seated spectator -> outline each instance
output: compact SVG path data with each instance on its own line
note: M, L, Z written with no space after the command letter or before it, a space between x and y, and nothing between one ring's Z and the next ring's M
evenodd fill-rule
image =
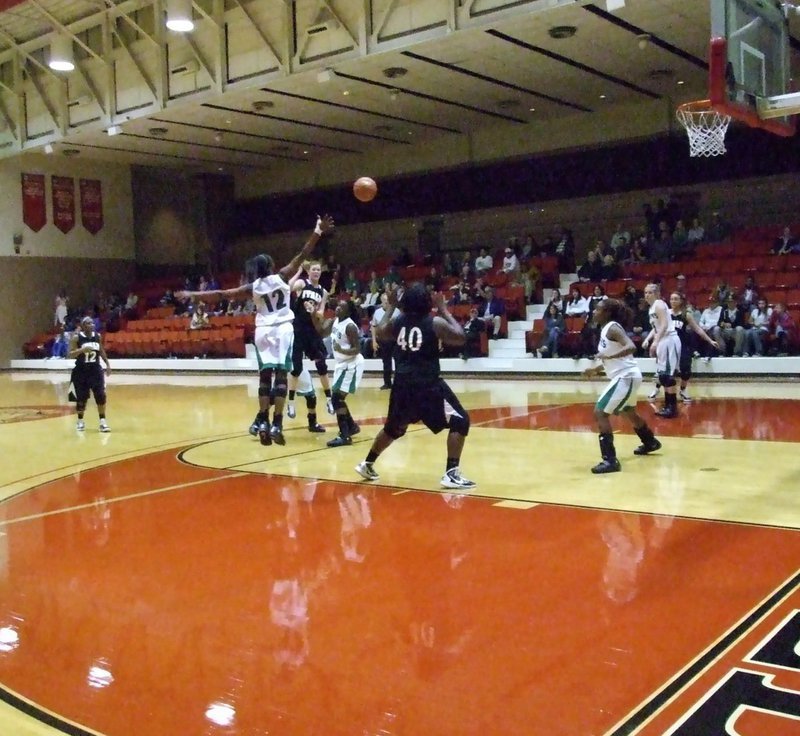
M211 327L208 314L204 302L200 301L196 306L190 322L189 329L206 329Z
M468 267L469 272L470 276L474 275L473 272L474 263L474 259L470 250L463 251L459 268L460 269L460 273L464 274L464 266Z
M575 243L571 231L566 228L562 228L554 249L554 254L558 260L559 273L572 273L575 267Z
M800 245L800 241L792 235L790 227L786 226L783 231L782 235L775 239L771 252L772 254L781 255L791 253Z
M634 242L631 249L630 260L630 264L643 263L648 262L648 253L649 243L647 235L640 235Z
M631 256L631 246L628 240L624 239L616 245L612 240L611 247L613 256L616 263L619 264L629 261Z
M651 261L657 263L666 263L672 260L674 255L674 243L666 221L661 220L658 225L658 234L650 245L649 253Z
M641 346L642 341L649 333L651 329L649 310L649 305L645 299L641 296L634 312L634 317L631 329L629 335L637 346L637 353L642 356L644 352Z
M673 252L676 260L687 254L690 250L688 232L682 219L678 219L672 234Z
M606 255L614 255L614 251L609 244L605 243L603 240L599 239L595 241L594 251L597 256L598 260L602 263Z
M345 292L353 299L358 298L362 291L361 282L357 279L354 269L348 270L344 285Z
M747 276L739 299L739 303L745 310L748 314L758 300L758 290L753 276Z
M564 306L564 312L566 316L575 317L588 317L589 311L589 305L588 300L583 297L580 291L577 287L573 287L569 297Z
M486 290L486 286L482 277L478 277L470 289L470 299L471 303L481 307L483 306L487 298L485 291Z
M548 308L544 318L544 334L542 344L539 350L543 357L559 357L559 352L561 336L566 333L566 327L564 318L560 311L555 304L551 303Z
M674 291L680 294L685 298L687 294L687 281L686 276L682 274L678 274L676 277L676 282Z
M597 256L596 251L592 250L587 253L586 259L577 271L578 279L582 282L596 282L601 280L602 265Z
M720 347L723 355L727 355L730 342L733 338L734 343L732 353L733 357L742 357L745 337L746 312L737 303L734 293L729 293L726 306L722 311L719 324L722 340Z
M383 279L384 288L388 286L396 285L402 285L403 279L397 271L395 265L389 265L386 274Z
M687 232L687 247L692 249L697 245L705 241L705 229L698 218L694 218L691 226Z
M764 356L765 352L765 348L770 332L770 321L773 311L768 305L766 299L762 297L758 299L756 306L750 311L750 329L746 331L746 350L745 355L750 354L756 356Z
M472 268L469 264L462 264L459 276L460 279L470 284L474 282L475 277Z
M518 282L520 277L520 264L518 259L512 248L509 245L504 252L503 262L500 270L498 273L506 274L511 282Z
M474 264L474 270L477 276L481 276L487 274L493 267L493 259L491 255L487 253L486 248L481 248L479 254L476 258Z
M711 220L705 234L706 243L718 243L728 238L731 234L731 228L729 224L723 220L719 212L716 211L712 213Z
M619 268L616 263L613 256L609 254L604 257L601 267L601 281L613 281L620 277Z
M53 342L50 357L53 358L67 358L69 351L69 345L72 333L62 329Z
M604 287L598 284L594 286L592 296L588 299L589 307L589 315L591 315L599 302L607 299Z
M163 306L176 306L176 300L172 289L167 289L162 297L161 296L160 303Z
M479 308L479 316L484 321L489 339L499 339L499 335L501 324L501 318L505 313L505 304L503 300L494 295L494 291L492 287L486 287L485 292L485 303L482 308Z
M623 300L628 307L635 313L638 308L639 303L643 296L635 286L633 283L628 283L625 287L623 296Z
M772 314L769 321L770 333L772 340L772 347L769 353L776 354L782 357L788 355L791 348L796 342L797 326L783 303L777 302L774 306Z
M531 304L535 303L536 295L538 288L541 274L539 268L530 260L525 263L521 277L526 303Z
M473 307L470 311L469 317L463 327L466 339L461 357L465 359L472 357L479 357L481 354L481 336L485 331L485 322L479 317L477 307Z
M617 252L620 247L626 246L630 243L631 237L630 232L624 228L623 224L618 224L616 230L610 240L610 245L613 250Z
M450 287L451 296L447 303L452 306L471 303L472 299L471 300L472 291L469 283L461 279L458 283Z
M539 255L540 251L540 247L537 242L535 237L529 234L526 237L519 255L521 262L526 262Z
M55 299L55 308L53 326L62 329L65 327L67 318L69 297L67 296L66 291L61 290L57 295Z
M716 293L712 292L709 296L709 305L701 314L698 324L704 331L708 337L719 345L723 345L721 333L720 323L722 312L722 308ZM710 347L704 347L709 344L704 342L703 350L706 351L705 358L707 361L711 359Z
M564 313L566 308L566 298L562 296L560 291L558 288L554 288L551 295L550 299L546 307L546 312L550 305L555 305L560 312Z
M132 291L128 294L124 309L124 313L126 317L131 318L135 317L137 314L137 307L139 299L137 295Z
M435 266L431 266L429 273L424 277L424 283L428 291L435 292L441 291L442 281Z
M733 292L733 291L725 278L722 278L713 291L717 298L718 302L722 305L727 304L728 298Z
M453 258L449 252L444 252L441 265L443 277L454 277L459 275L459 263Z

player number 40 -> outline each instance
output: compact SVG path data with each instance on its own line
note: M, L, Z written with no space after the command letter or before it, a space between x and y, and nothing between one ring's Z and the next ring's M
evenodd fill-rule
M398 334L396 342L403 350L408 350L414 352L418 351L422 348L423 337L421 329L415 326L406 331L406 327L402 327Z

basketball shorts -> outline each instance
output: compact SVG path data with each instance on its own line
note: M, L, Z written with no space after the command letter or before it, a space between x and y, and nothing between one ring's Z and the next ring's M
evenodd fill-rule
M596 408L606 414L618 414L627 407L635 407L637 400L638 392L642 382L642 375L634 375L622 376L612 379L596 403Z
M671 335L663 338L658 344L656 348L656 373L672 375L679 369L681 352L681 344L678 335Z
M353 360L345 361L337 361L335 365L333 380L331 387L333 391L337 391L348 394L354 394L360 384L364 369L364 357L359 354Z
M291 367L291 360L294 331L292 322L286 322L276 325L256 326L254 342L256 350L259 371L265 369L275 369L288 371Z
M301 396L307 397L315 394L314 388L311 375L308 369L304 368L298 377L297 382L296 393Z
M384 428L389 436L397 438L405 434L408 425L421 422L435 434L448 427L451 417L458 416L467 418L468 414L446 382L439 378L435 383L428 385L398 385L396 381L391 391L388 413Z
M296 332L292 352L292 359L294 370L302 369L302 362L304 356L313 361L327 360L327 350L320 335L316 333L309 333L302 330Z
M97 404L106 404L105 382L105 378L101 369L91 370L81 370L76 368L72 373L71 377L77 403L86 403L92 394Z

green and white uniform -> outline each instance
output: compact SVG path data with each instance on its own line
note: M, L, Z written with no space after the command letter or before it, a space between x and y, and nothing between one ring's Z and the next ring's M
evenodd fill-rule
M352 345L347 334L348 324L358 328L354 321L349 317L344 320L336 319L332 326L331 333L335 363L333 382L331 388L335 391L351 394L355 393L363 375L364 365L364 357L359 353L348 355L338 351L336 346L349 349L358 345Z
M638 391L642 381L642 375L636 360L632 355L609 359L604 356L617 354L622 348L622 344L608 339L608 331L614 324L624 334L624 329L617 323L612 321L603 326L600 335L597 354L599 358L603 359L603 365L610 382L597 401L596 407L607 414L617 414L627 407L635 407Z

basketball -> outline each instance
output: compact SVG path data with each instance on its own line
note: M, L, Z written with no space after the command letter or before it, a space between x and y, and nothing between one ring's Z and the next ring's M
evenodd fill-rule
M377 194L378 189L374 180L369 177L361 177L353 183L353 191L355 198L362 202L369 202L373 200Z

